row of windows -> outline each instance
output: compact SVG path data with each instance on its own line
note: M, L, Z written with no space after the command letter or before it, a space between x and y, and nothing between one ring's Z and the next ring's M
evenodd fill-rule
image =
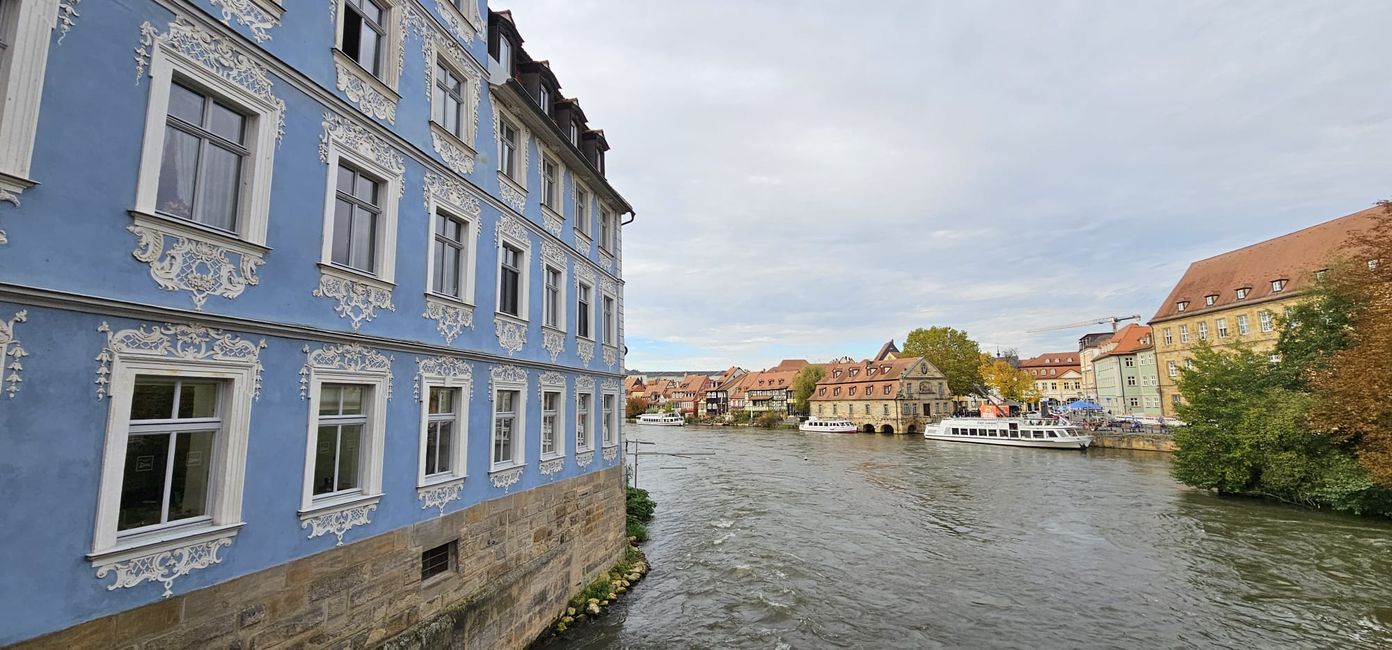
M1217 339L1225 339L1232 334L1226 317L1214 319L1212 331L1207 321L1201 321L1197 323L1194 333L1198 340L1203 341L1209 340L1211 330ZM1276 326L1275 316L1273 312L1266 310L1258 311L1258 320L1259 328L1262 333L1269 333L1274 331ZM1236 336L1246 336L1252 331L1249 317L1245 314L1240 314L1235 317ZM1191 340L1191 331L1188 324L1180 324L1178 328L1178 339L1181 344L1188 344ZM1162 340L1167 347L1175 344L1175 337L1171 327L1162 328Z
M1284 278L1270 280L1271 293L1281 293L1288 285L1288 279ZM1244 300L1249 296L1252 290L1250 286L1245 286L1234 289L1235 300ZM1211 306L1216 305L1219 299L1219 295L1215 293L1204 295L1205 306ZM1176 301L1176 311L1183 312L1187 310L1189 304L1188 300ZM1317 279L1324 277L1325 271L1321 270L1314 273Z
M950 427L948 435L987 437L1039 439L1050 438L1059 438L1058 433L1054 431L1032 430L1016 431L1018 430L1000 431L995 429L979 428Z
M97 546L137 542L155 531L227 523L214 520L214 506L228 490L241 491L229 478L245 473L232 450L246 443L250 406L237 379L216 374L142 372L133 375L127 388L115 387L113 408L125 414L116 447L120 468L112 531L99 531ZM340 381L336 378L316 382L306 462L306 496L302 511L380 493L385 439L386 388L383 384ZM526 426L526 391L505 386L494 391L488 469L498 471L524 465L527 436L538 442L542 461L565 455L566 409L564 387L542 387L539 425ZM426 384L420 426L418 486L465 478L469 398L462 387ZM620 407L616 393L576 393L573 438L576 452L592 451L595 426L605 447L618 444Z
M919 415L920 404L913 402L903 404L900 415L912 417ZM932 403L922 403L922 415L934 415L935 411ZM831 403L829 411L831 415L839 415L842 410L839 404ZM827 405L820 402L817 406L817 416L827 415ZM881 404L881 415L887 417L891 415L891 408L889 404ZM935 413L939 414L947 412L951 408L945 403L940 405ZM844 411L846 415L855 415L855 405L846 405ZM872 406L868 404L863 404L863 415L872 416Z

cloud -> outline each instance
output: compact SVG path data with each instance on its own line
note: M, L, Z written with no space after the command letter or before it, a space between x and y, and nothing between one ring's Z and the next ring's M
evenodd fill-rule
M568 96L577 96L614 147L607 160L611 181L635 206L639 218L624 230L625 326L631 368L767 366L786 355L816 359L871 355L880 342L919 326L942 324L963 328L988 346L1017 347L1026 354L1071 348L1087 329L1028 333L1041 326L1136 312L1148 318L1190 261L1355 211L1389 194L1384 152L1392 150L1392 86L1380 82L1392 47L1379 28L1392 20L1388 3L1222 2L1139 3L894 1L855 3L712 0L684 3L649 0L519 0L510 6L532 56L549 59Z

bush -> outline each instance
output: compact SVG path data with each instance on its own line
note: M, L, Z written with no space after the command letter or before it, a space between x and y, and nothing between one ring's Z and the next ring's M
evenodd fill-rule
M647 491L642 489L631 487L626 487L626 526L627 536L636 538L637 543L648 540L648 534L645 523L652 519L656 503L651 500Z
M754 424L759 427L764 428L774 428L778 426L782 423L784 418L781 413L773 411L767 411L762 413L755 419Z

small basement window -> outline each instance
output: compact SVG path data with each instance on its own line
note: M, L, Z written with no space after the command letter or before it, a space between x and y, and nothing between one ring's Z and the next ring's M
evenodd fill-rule
M421 578L422 582L450 571L454 562L456 541L452 541L425 551L421 553Z

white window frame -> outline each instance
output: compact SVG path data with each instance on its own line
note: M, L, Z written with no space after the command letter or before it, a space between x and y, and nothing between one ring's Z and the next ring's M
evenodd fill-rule
M619 303L616 295L607 291L602 291L600 314L603 318L603 332L602 343L607 346L613 347L617 347L618 343L618 325ZM613 306L613 310L612 314L604 315L603 306L605 300L612 301Z
M29 178L52 30L57 22L58 3L54 0L20 0L5 25L0 25L0 35L7 43L4 68L0 70L0 79L5 83L0 89L0 200L10 200L36 183Z
M472 379L435 374L422 373L420 377L421 385L417 488L437 488L447 484L461 482L467 478L467 449L469 441L469 408L472 401ZM455 406L455 426L451 445L450 472L427 476L425 463L430 415L430 391L434 388L458 390Z
M478 225L479 216L466 216L469 211L461 207L440 199L432 194L427 200L428 220L426 243L426 294L431 297L465 304L471 306L475 305L475 292L478 260L477 253ZM450 218L464 223L464 247L467 258L461 272L460 297L434 291L434 282L435 220L441 212Z
M134 208L139 218L179 227L182 231L210 235L222 243L248 243L263 251L266 242L274 157L282 108L225 79L169 45L166 40L157 38L150 56L149 73L150 88L147 104ZM171 87L176 74L191 86L242 112L246 117L246 168L242 172L235 233L214 228L178 217L161 215L156 210Z
M401 0L375 0L382 6L384 15L382 23L385 32L379 54L381 58L381 76L376 75L358 63L356 59L343 50L343 24L348 11L344 0L332 0L335 21L334 32L333 59L338 63L359 74L354 75L383 93L394 103L400 99L397 90L401 72L398 62L402 61L403 37L405 33L403 21L405 9Z
M340 148L333 138L329 138L327 156L329 161L325 188L320 265L322 269L341 275L346 275L347 279L374 281L388 290L394 285L399 201L402 190L403 178L395 172L349 148ZM382 201L380 218L375 239L376 249L374 253L378 268L370 272L332 263L334 213L339 169L345 160L352 166L377 178L382 185L379 195Z
M1276 279L1271 281L1271 287L1272 293L1278 293L1284 290L1286 286L1288 281L1285 279Z
M593 201L593 194L584 184L577 180L572 181L572 194L573 216L576 230L588 240L593 240L593 212L590 208ZM584 194L584 202L580 201ZM584 204L582 214L582 203Z
M1218 339L1228 338L1229 334L1226 318L1217 318L1215 321L1215 332Z
M611 255L616 252L617 246L617 231L618 227L614 212L600 201L598 208L600 227L600 248Z
M506 109L497 96L489 96L494 112L496 169L501 191L504 185L510 185L512 190L521 195L524 201L528 190L530 131L523 126L523 122ZM502 127L505 122L517 132L517 150L514 157L514 175L505 174L502 168Z
M476 113L478 109L480 89L482 78L471 69L465 70L467 64L453 59L431 45L427 45L434 55L431 59L433 63L427 73L427 81L430 91L430 124L432 133L446 138L457 146L462 147L469 158L475 158L477 154L477 126ZM460 115L464 133L456 134L447 127L434 120L436 95L436 66L443 66L462 83L463 102L460 107Z
M541 411L541 418L538 429L538 449L542 461L566 456L566 446L568 414L566 407L566 386L563 376L559 383L547 380L545 373L539 381L538 398ZM558 393L555 414L555 424L553 430L554 448L552 452L548 453L544 451L542 427L545 423L545 393Z
M576 330L575 329L577 338L591 341L596 341L597 337L595 333L597 317L595 296L599 295L594 284L581 280L577 282L577 295L576 311L577 315ZM589 323L589 330L588 334L581 334L579 326L579 316L582 311L588 311ZM590 299L588 310L581 310L579 300L581 294L580 287L588 288Z
M99 567L201 541L233 537L243 524L242 511L250 415L259 369L254 358L250 363L216 360L186 360L122 351L112 352L108 415L92 551L87 557ZM120 535L117 529L135 379L137 375L183 378L212 379L220 382L219 404L222 427L216 441L209 481L208 519L197 523L171 525L130 535Z
M1171 329L1167 327L1163 329L1163 335L1164 343L1167 347L1173 344L1173 337Z
M564 192L566 169L557 158L543 150L539 154L541 165L539 170L540 196L541 206L555 217L563 220L564 198ZM547 183L545 168L548 163L555 169L554 194L548 202Z
M391 377L390 373L367 373L309 366L307 389L308 416L306 434L301 500L299 513L302 520L331 511L377 502L382 494L387 402L390 389ZM313 494L313 480L315 456L318 434L319 409L322 387L324 383L362 385L368 388L368 395L364 395L365 429L361 441L360 478L358 488L348 492L317 496Z
M1264 333L1269 333L1275 330L1274 316L1273 312L1266 310L1262 310L1258 312L1259 319L1260 331Z
M1237 332L1239 336L1244 336L1249 334L1250 330L1249 320L1247 314L1241 314L1236 317Z
M490 389L490 405L488 457L490 473L503 471L526 466L526 454L528 392L526 381L507 381L495 379ZM498 413L498 394L505 391L517 392L517 402L515 406L515 420L513 430L513 456L511 460L500 463L494 462L493 450L496 443L497 429L496 424Z
M567 290L568 276L566 265L552 262L538 256L541 268L542 300L542 325L550 329L564 333L568 328L568 302L569 298ZM556 316L554 325L547 323L547 317L549 313L549 306L546 300L546 278L548 269L557 271L559 283L557 287L558 296L557 304L560 311Z
M1208 340L1209 329L1207 321L1200 321L1197 325L1197 336L1200 341L1204 341Z
M1246 298L1250 291L1247 287L1243 287L1235 289L1235 296L1236 300L1242 300Z
M1187 324L1180 324L1179 327L1180 342L1183 344L1187 344L1189 341L1189 332Z
M623 405L620 399L620 392L616 390L601 390L599 402L596 406L602 420L600 430L602 448L609 448L618 446L620 437L621 418ZM614 407L609 416L605 418L603 400L605 396L613 398L614 402ZM610 435L605 431L612 432L612 441Z
M575 441L576 453L592 452L596 447L596 411L600 410L592 379L582 378L576 381L575 399L576 409L576 428L572 431ZM586 426L586 444L581 444L579 437L579 424L583 419ZM589 408L582 411L580 407L580 396L589 396Z
M525 236L520 238L499 229L495 251L495 315L523 323L529 322L530 300L531 263L533 256L530 237ZM518 265L519 277L518 300L518 315L509 314L501 311L503 247L506 243L520 251L522 258Z

